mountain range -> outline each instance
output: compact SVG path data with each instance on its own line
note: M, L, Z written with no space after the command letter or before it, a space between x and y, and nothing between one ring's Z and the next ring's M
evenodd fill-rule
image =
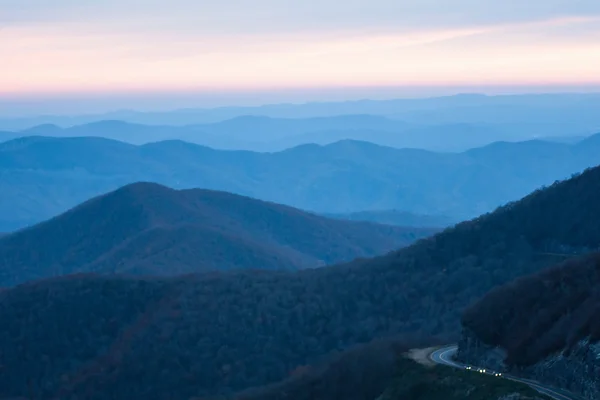
M334 102L312 102L300 104L273 104L254 107L221 107L209 109L190 108L167 111L142 111L124 110L107 113L75 116L46 115L30 117L6 117L0 119L0 130L21 130L44 124L53 124L67 127L105 120L119 120L138 124L179 126L214 123L243 116L254 116L298 119L324 117L333 117L353 114L381 116L416 124L453 124L457 123L484 124L523 129L528 126L530 131L545 132L544 136L571 135L585 135L600 129L600 93L560 93L554 94L488 95L467 93L458 95L424 98L412 98L381 100L365 100ZM6 116L12 104L0 103Z
M406 228L363 222L332 220L288 207L222 192L195 189L177 191L154 183L135 183L90 200L57 217L7 236L0 238L0 287L6 287L31 280L82 272L139 274L155 276L167 276L206 271L250 268L265 269L303 269L382 254L434 233L436 229Z
M327 146L305 145L274 153L217 150L181 141L165 141L138 146L98 137L55 138L45 137L26 137L14 139L0 144L0 191L6 195L0 197L0 231L11 231L48 219L90 198L137 181L152 181L175 188L201 188L225 191L321 213L342 214L370 211L400 210L416 214L443 215L455 221L474 217L521 197L538 188L600 163L600 135L595 135L575 144L540 141L536 140L516 143L499 142L462 153L438 153L412 149L397 149L356 141L340 141Z
M504 127L489 124L473 123L422 124L408 123L380 116L366 115L342 115L329 117L296 119L273 118L261 116L242 116L216 123L179 126L157 125L145 125L116 120L106 120L63 128L50 124L35 126L24 130L11 132L0 132L0 141L29 136L68 137L101 137L139 145L163 140L180 140L222 150L244 150L262 152L274 152L306 144L326 145L342 140L366 141L383 146L398 148L415 148L436 151L450 152L463 151L501 140L516 141L542 137L552 141L577 140L577 136L570 134L568 128L563 131L534 126L516 127L511 125ZM552 137L552 133L564 136ZM586 134L595 132L588 130Z
M71 399L130 398L160 399L170 395L185 398L233 392L278 381L326 354L377 338L396 334L441 335L449 341L461 336L460 313L495 286L503 285L520 276L535 273L565 258L600 250L599 218L600 166L505 205L494 212L457 225L403 249L383 256L322 268L291 271L257 271L217 272L167 278L80 274L26 283L0 293L0 353L4 371L0 376L0 396L21 396L31 390L51 398ZM94 214L100 224L111 219Z

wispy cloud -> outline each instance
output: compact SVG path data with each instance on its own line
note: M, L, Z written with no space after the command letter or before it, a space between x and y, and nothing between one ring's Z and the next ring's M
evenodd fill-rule
M257 89L328 86L480 84L569 83L600 82L600 5L595 1L577 1L547 0L536 8L536 14L527 20L501 5L486 5L493 9L484 14L479 1L457 0L451 4L465 14L448 10L448 3L441 0L424 0L420 3L373 0L372 6L361 14L359 8L365 2L321 0L317 8L311 0L287 9L274 0L233 0L217 6L177 0L170 3L154 0L107 1L103 2L55 0L53 12L47 8L50 3L40 0L0 1L0 20L8 24L0 34L0 57L3 61L3 72L0 76L0 93L92 91ZM338 10L338 20L321 21ZM520 9L523 2L507 0L508 4ZM375 14L380 16L380 24L373 22ZM434 7L446 4L443 10ZM233 7L229 13L224 5Z
M0 0L0 21L5 21L15 26L24 25L54 24L86 26L93 29L110 27L114 29L135 30L155 29L206 33L272 33L378 29L409 30L416 28L435 28L446 29L466 26L515 23L536 20L549 20L567 16L600 14L600 3L596 0L514 0L492 1L470 0L361 0L311 0L295 1L269 0L102 0Z

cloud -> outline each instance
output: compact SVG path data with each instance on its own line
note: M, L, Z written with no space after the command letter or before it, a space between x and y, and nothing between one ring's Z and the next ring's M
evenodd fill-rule
M210 34L225 34L365 30L410 30L414 28L427 29L437 28L444 29L461 27L467 25L484 25L600 14L600 3L596 0L514 0L492 1L470 0L342 0L305 0L301 1L285 0L116 0L0 0L0 21L14 25L50 24L54 23L87 26L97 29L109 28L124 30L161 30Z
M279 0L232 0L219 2L136 0L52 0L0 0L0 20L6 24L0 34L0 57L3 61L3 73L0 77L0 93L48 92L186 90L256 90L326 86L495 84L547 84L600 82L600 3L596 0L545 0L489 2L470 0L426 0L412 1L370 0L367 8L364 1L307 0L294 2Z

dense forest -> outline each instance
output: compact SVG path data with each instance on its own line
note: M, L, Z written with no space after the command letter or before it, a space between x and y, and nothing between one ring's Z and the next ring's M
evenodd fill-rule
M384 254L436 232L434 228L406 228L372 223L335 220L322 217L289 207L222 192L195 189L178 191L153 183L136 183L88 201L58 217L0 239L0 286L9 286L29 280L80 272L120 273L156 275L171 275L220 269L225 270L245 268L278 269L299 269L315 267L353 259Z
M0 330L0 362L4 367L0 376L0 396L26 395L30 390L42 398L78 399L131 398L162 399L177 388L180 399L223 392L231 394L246 388L277 381L295 374L333 351L342 351L356 343L369 341L376 331L386 328L390 333L399 329L380 317L370 315L372 309L352 303L350 291L356 291L357 287L346 288L333 284L331 293L326 278L307 282L297 274L251 271L244 273L217 273L166 279L149 279L79 275L31 283L0 293L0 320L4 322Z
M329 400L336 399L357 400L544 400L549 398L536 392L528 386L508 380L495 378L491 376L441 366L425 365L412 359L407 355L407 350L440 343L440 338L395 337L390 339L376 340L368 344L355 346L344 352L330 356L322 363L297 369L291 376L282 382L264 387L249 389L233 395L216 396L211 398L195 398L195 400Z
M485 343L503 348L507 352L506 363L510 365L528 365L541 361L548 355L565 350L568 351L581 340L588 339L594 342L600 340L600 252L584 257L578 257L567 261L556 267L522 278L493 290L480 301L465 311L462 320L463 325Z
M397 374L398 365L404 360L407 351L412 348L429 346L442 343L441 338L428 338L420 336L403 336L376 340L367 344L354 346L344 352L337 352L328 356L324 360L313 365L307 365L298 368L291 373L290 377L281 382L263 387L248 389L232 395L215 396L209 400L328 400L334 399L355 400L373 400L383 393ZM196 400L208 400L207 398L197 398Z
M70 400L80 398L95 399L100 390L117 398L145 398L149 400L168 398L176 386L182 398L237 391L280 381L299 367L312 364L326 354L381 337L405 333L458 337L461 310L473 303L493 287L549 266L570 255L592 251L600 245L600 204L597 200L600 192L600 168L595 168L545 189L536 191L521 201L504 206L493 213L458 225L397 252L370 260L365 259L326 268L287 272L265 271L223 272L176 278L148 279L120 277L74 276L22 285L1 293L0 356L4 367L0 376L0 396L23 395L30 389L50 395L60 391L60 399Z

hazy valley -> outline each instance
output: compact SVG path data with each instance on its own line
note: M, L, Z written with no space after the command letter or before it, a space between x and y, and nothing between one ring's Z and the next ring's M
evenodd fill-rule
M406 358L408 350L459 343L459 360L593 396L597 396L596 360L598 297L594 287L598 280L600 165L600 134L544 136L545 140L528 140L515 128L513 137L487 135L466 125L454 125L468 140L450 131L446 145L431 126L406 135L421 140L422 148L406 148L398 129L414 129L415 121L402 122L389 113L375 113L366 102L361 110L374 113L339 117L318 114L319 105L298 106L294 112L250 117L222 114L233 119L166 126L171 115L135 115L137 122L97 122L65 128L37 126L0 143L0 276L0 398L91 400L144 398L277 400L332 399L360 400L515 399L548 399L524 384ZM459 97L447 109L439 98L435 123L454 124L459 109L478 108L484 125L504 118L502 107L468 103L477 98ZM244 125L258 139L257 129L276 151L225 150L191 142L190 134L242 143ZM378 145L374 129L399 142ZM575 112L564 105L556 123ZM510 107L514 124L526 117ZM428 140L446 151L425 150ZM280 131L286 131L288 144L282 146ZM594 118L579 121L593 126ZM351 103L338 111L352 111Z
M56 138L46 137L24 137L0 143L0 189L7 194L0 199L0 231L12 231L55 216L90 198L138 181L151 181L175 188L202 188L225 191L328 215L364 212L390 212L394 209L415 214L440 215L451 221L461 221L491 211L504 203L518 199L535 189L600 163L600 136L595 135L573 144L535 140L515 143L499 142L460 153L439 153L413 149L395 149L364 142L346 140L323 146L309 144L274 153L217 150L181 141L164 141L139 146L97 137Z
M25 391L25 381L18 378L19 371L34 371L44 377L44 394L59 391L64 399L91 393L157 398L177 386L182 396L212 394L276 382L298 367L318 361L322 355L386 335L397 334L458 338L460 331L460 311L496 286L551 265L572 254L581 254L598 248L600 237L595 221L600 217L597 199L600 181L600 168L594 168L576 177L532 194L491 214L458 225L389 255L323 268L292 272L255 271L205 274L162 279L119 276L76 275L25 284L4 292L1 319L8 322L1 351L14 367L1 383L7 396ZM145 377L138 382L158 382L152 387L134 384L125 377L134 372ZM74 368L65 364L66 360L77 360L77 375L67 374L67 385L59 376ZM113 371L105 379L92 379L89 371ZM38 329L43 329L45 339L30 347ZM13 349L29 349L17 360ZM134 343L126 332L141 332ZM120 344L112 350L105 347L112 341ZM98 359L87 368L87 360Z

